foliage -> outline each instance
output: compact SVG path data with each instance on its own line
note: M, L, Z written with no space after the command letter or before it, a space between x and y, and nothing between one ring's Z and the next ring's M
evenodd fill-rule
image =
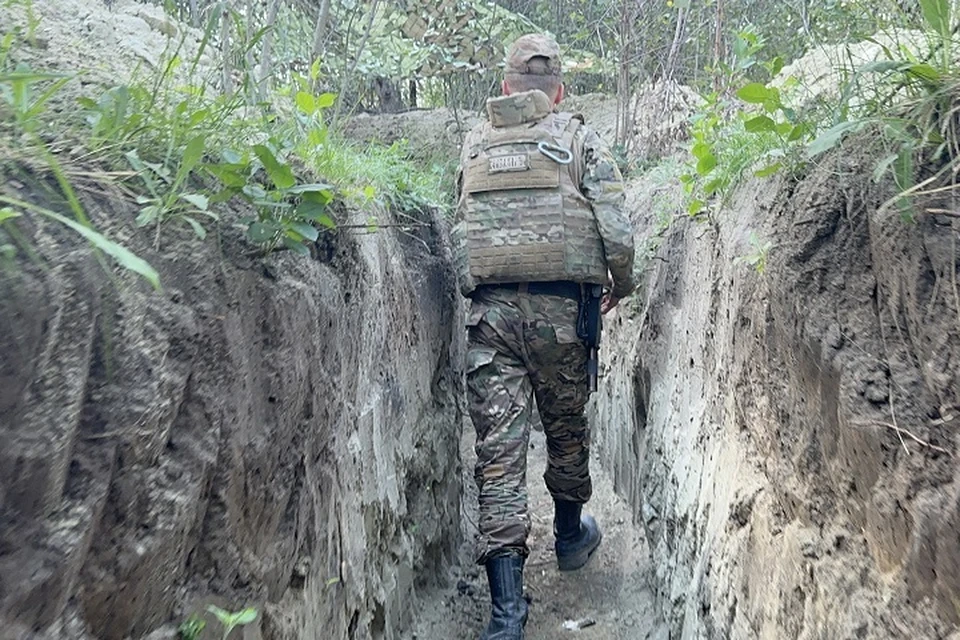
M222 636L223 640L227 640L231 632L236 628L240 626L244 626L256 620L257 616L257 610L253 608L249 608L236 612L229 612L214 605L209 605L206 610L216 616L223 629Z
M913 220L915 213L910 198L925 193L924 189L953 174L960 168L960 125L955 118L960 100L960 72L952 59L956 46L953 10L950 0L919 0L929 47L922 55L903 46L896 50L881 45L885 58L852 70L832 124L807 146L808 157L814 158L841 145L847 136L863 131L870 131L876 134L872 139L876 160L873 177L877 183L889 177L898 192L884 206L897 206L904 220ZM919 185L915 184L915 173L919 162L941 168L936 174ZM872 88L872 95L855 107L850 104L850 96L864 93L862 79L866 75L871 81L865 85Z
M0 225L10 225L25 213L39 215L63 225L87 241L96 249L115 259L120 266L142 276L156 288L160 288L159 275L148 263L124 247L110 240L94 229L68 181L60 164L37 133L41 126L49 101L73 78L60 74L38 73L21 63L10 69L9 54L14 45L16 33L12 31L3 35L0 45L0 96L3 100L0 115L11 114L14 126L37 148L37 153L57 179L75 218L70 218L49 209L0 194ZM5 244L2 251L9 256L14 250L13 245Z
M0 195L0 204L8 205L0 209L0 223L6 222L22 215L18 210L39 214L55 221L69 228L91 243L95 247L115 259L121 266L142 276L158 290L160 286L158 274L149 264L124 247L108 239L88 226L77 221L66 217L46 208L26 202Z
M785 101L784 92L789 92L797 82L792 78L779 88L770 83L783 69L783 59L778 56L768 62L761 62L759 56L765 44L751 32L744 32L739 39L732 65L722 67L721 84L732 85L756 68L762 67L769 78L768 82L750 82L737 89L734 100L717 91L708 95L700 111L692 118L690 160L687 173L680 178L690 199L687 212L694 215L702 212L711 198L718 196L721 204L748 172L757 177L767 177L775 174L785 167L796 169L802 159L797 145L808 140L815 127Z
M898 204L905 220L914 216L906 196L912 194L914 173L921 155L926 163L942 164L948 156L954 158L956 90L958 78L952 57L956 47L950 0L924 0L920 4L928 46L925 52L901 45L897 49L870 38L886 58L857 66L850 55L840 68L836 100L791 104L791 96L798 83L796 78L783 78L783 56L759 62L768 40L749 31L739 35L743 43L734 47L731 64L721 64L716 84L721 87L739 87L732 96L722 90L710 94L691 124L691 158L683 181L689 197L688 209L691 214L701 213L715 195L719 204L747 174L765 178L785 169L792 173L843 143L849 135L868 130L876 134L871 140L877 160L873 178L878 181L889 177L900 194L887 204ZM908 23L908 17L901 14L901 23Z
M755 232L751 231L748 238L748 241L751 248L751 252L742 256L739 256L734 259L734 264L744 264L753 268L761 275L765 274L766 265L769 252L774 246L771 241L762 241Z
M179 626L178 631L181 640L198 640L206 626L206 621L195 614L193 614Z
M88 148L83 161L95 168L100 180L112 180L140 206L136 225L150 228L159 247L162 230L172 222L189 227L202 240L212 224L217 224L226 201L236 198L250 204L255 215L238 220L246 229L247 238L266 252L283 247L306 255L308 244L337 225L328 206L337 198L350 199L356 207L424 207L440 200L441 181L433 170L421 171L408 162L404 146L380 147L348 143L329 128L326 112L338 104L337 94L315 89L324 83L324 64L314 63L305 75L288 72L272 80L288 80L274 89L258 85L253 55L271 28L255 28L252 16L214 6L202 16L206 23L200 50L183 59L184 37L171 43L156 74L134 74L139 79L80 97L80 111L63 110L67 87L75 76L31 69L11 62L15 48L30 45L18 28L0 34L0 115L8 116L17 133L30 136L34 145L23 150L24 157L39 156L57 179L77 224L55 211L10 204L4 210L5 238L18 235L14 226L22 215L41 215L68 226L124 266L138 272L157 286L156 274L146 263L93 230L69 179L56 154L47 149L37 133L48 130L55 102L61 138L78 140ZM231 39L230 62L242 68L233 87L224 87L215 70L205 77L197 65L205 50L225 36L219 27L226 22ZM14 245L4 241L1 251L8 256ZM330 176L318 182L317 175Z

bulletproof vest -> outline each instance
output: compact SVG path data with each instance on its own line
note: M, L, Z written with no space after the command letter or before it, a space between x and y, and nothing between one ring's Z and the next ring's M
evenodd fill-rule
M461 209L465 226L466 255L469 274L475 285L520 282L569 280L585 283L606 283L607 269L602 241L591 206L579 190L581 161L574 146L574 136L582 121L580 117L569 113L549 113L542 120L506 126L485 125L477 142L468 152L462 167Z

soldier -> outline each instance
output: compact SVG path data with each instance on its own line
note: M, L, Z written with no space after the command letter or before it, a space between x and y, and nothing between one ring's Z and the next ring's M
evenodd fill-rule
M479 489L478 563L485 565L491 591L492 617L481 640L521 640L528 609L522 594L522 576L531 521L527 512L526 457L534 395L547 438L549 461L544 478L555 504L555 548L559 570L576 570L583 566L601 542L601 533L593 517L580 513L592 490L589 472L589 429L583 412L590 392L584 328L590 289L602 292L601 284L611 288L594 302L596 321L633 290L634 233L623 211L623 181L607 147L578 115L554 111L564 94L559 45L545 35L525 35L512 44L507 54L503 96L487 101L489 120L475 127L465 139L458 173L459 201L453 234L462 293L471 299L468 326L467 380L469 411L476 430L477 465L474 473Z

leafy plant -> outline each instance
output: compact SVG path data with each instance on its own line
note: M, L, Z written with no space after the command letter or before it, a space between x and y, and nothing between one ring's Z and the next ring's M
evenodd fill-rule
M206 621L197 615L193 614L179 626L178 631L181 640L198 640L206 626Z
M247 608L238 612L229 612L214 605L208 605L207 611L215 615L223 628L222 639L227 640L230 634L236 627L246 625L256 620L258 613L255 608Z
M842 93L841 104L836 111L840 118L807 146L808 157L813 158L839 146L847 136L868 130L877 134L870 142L877 146L873 178L877 182L889 178L899 191L883 205L897 206L903 219L908 222L916 216L909 197L924 194L922 188L955 171L960 152L956 119L958 82L957 71L951 56L955 48L952 6L949 0L920 0L920 7L930 46L925 57L920 57L905 46L895 52L888 47L880 45L886 59L862 65L852 73ZM856 112L848 106L849 97L862 91L862 78L868 78L875 95ZM944 167L921 185L915 184L915 172L918 158Z
M158 245L161 224L169 219L179 219L189 224L200 239L206 238L206 229L196 220L195 215L203 215L215 221L219 219L217 214L209 210L209 198L203 194L185 191L185 183L195 168L202 160L205 142L203 136L196 136L187 143L175 174L171 175L170 169L164 164L141 161L135 149L126 153L126 158L146 187L148 194L137 196L137 203L142 205L139 215L135 221L138 226L156 225Z
M763 275L765 271L768 255L770 250L775 245L770 241L762 241L755 232L751 231L749 235L748 239L752 252L743 256L739 256L734 259L734 264L745 264L755 269L759 274Z
M12 71L0 72L0 97L12 112L15 122L21 129L32 133L37 129L39 116L43 113L49 100L62 89L65 84L71 80L72 76L60 74L42 73L31 70L27 65L20 63Z

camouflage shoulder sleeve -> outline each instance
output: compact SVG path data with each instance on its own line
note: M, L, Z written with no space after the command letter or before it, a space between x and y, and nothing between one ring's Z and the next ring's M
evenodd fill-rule
M635 289L634 264L634 231L628 215L624 212L624 183L616 163L610 151L596 132L586 126L580 126L575 141L582 146L582 157L583 167L580 187L583 194L591 203L603 243L608 268L613 278L613 295L620 298L628 295Z

